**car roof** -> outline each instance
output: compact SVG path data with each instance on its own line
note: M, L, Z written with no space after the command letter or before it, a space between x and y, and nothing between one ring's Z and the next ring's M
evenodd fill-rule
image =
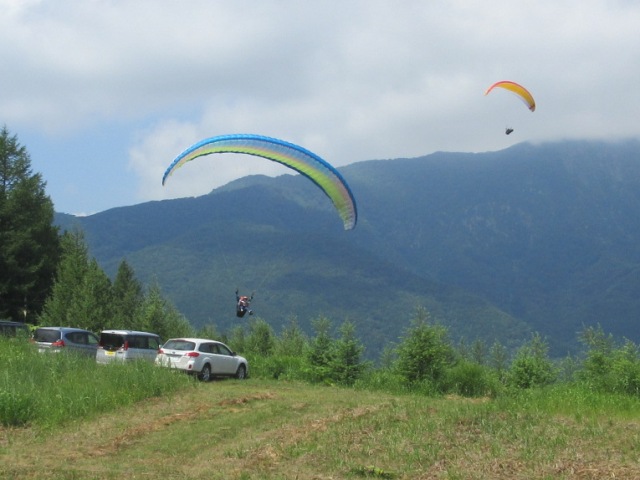
M55 330L65 332L84 332L93 333L88 330L74 327L63 327L49 326L45 326L43 327L38 327L37 330L47 329L48 330Z
M209 342L214 343L219 343L217 344L224 343L217 340L200 338L188 337L179 337L175 338L172 338L168 340L164 343L168 343L170 341L189 341L197 343Z
M13 321L9 320L0 320L0 324L14 326L26 326L24 323L20 322Z
M132 334L139 335L144 335L158 337L160 336L156 334L148 332L131 330L104 330L100 332L102 333L115 334L128 335Z

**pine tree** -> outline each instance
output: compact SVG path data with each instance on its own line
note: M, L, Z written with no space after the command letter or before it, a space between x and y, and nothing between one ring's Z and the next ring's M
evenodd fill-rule
M311 365L323 369L329 369L330 363L334 356L334 340L331 336L330 332L331 326L331 321L325 317L319 317L311 322L315 332L315 337L311 340L307 357Z
M507 375L507 380L509 384L518 388L524 389L543 386L551 383L557 378L557 371L548 355L548 344L538 333L534 333L531 340L526 344L519 348L512 362Z
M133 329L146 331L156 333L164 340L175 337L184 336L192 336L194 331L189 322L170 302L163 297L159 284L155 281L149 289L144 298L140 311L140 316L136 318L136 322L132 326Z
M308 372L308 379L315 382L328 382L333 380L332 375L332 363L335 356L335 341L331 336L330 332L331 328L331 321L325 317L319 317L311 322L315 332L315 337L312 338L308 346L308 350L306 355L306 359L309 365Z
M144 300L144 294L142 285L136 278L133 270L126 260L122 260L119 266L117 274L113 284L113 315L112 328L133 329L136 321L136 317L140 314L140 310Z
M91 331L98 332L104 329L112 328L113 311L112 290L111 280L101 268L95 259L91 259L88 266L87 273L84 278L81 288L74 297L74 301L68 315L70 326L77 326Z
M30 157L25 147L19 144L16 136L11 136L5 126L0 131L0 317L4 317L33 322L42 309L51 288L54 274L60 253L60 247L58 229L53 224L54 212L52 200L45 194L45 184L40 175L32 173Z
M277 353L280 355L285 355L297 357L301 357L303 354L308 343L308 340L298 323L297 317L293 316L289 318L289 324L282 330L279 341L277 344Z
M355 334L355 326L352 322L346 321L341 326L339 330L340 336L335 343L335 355L332 361L332 370L335 380L339 383L345 385L353 385L362 374L369 364L362 361L362 355L364 351L364 347Z
M70 326L83 328L97 332L105 328L109 328L112 316L111 283L109 279L99 266L96 260L89 258L88 249L84 240L84 235L79 229L71 232L65 232L62 238L62 257L59 264L51 294L47 299L38 322L43 325Z
M444 375L446 370L453 362L454 351L447 337L447 329L443 326L429 323L429 314L425 309L420 308L397 349L398 355L396 365L399 373L409 383L427 381L437 385Z
M490 350L489 366L495 370L501 380L504 380L505 376L508 366L509 355L507 349L499 341L495 341Z
M251 321L249 325L249 333L247 337L247 347L249 352L265 357L271 355L275 349L276 337L272 327L263 319L258 318Z

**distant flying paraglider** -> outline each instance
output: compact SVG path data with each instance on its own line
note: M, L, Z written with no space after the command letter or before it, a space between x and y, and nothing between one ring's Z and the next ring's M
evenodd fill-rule
M535 100L529 91L523 86L511 81L499 81L490 86L484 93L485 96L489 94L494 88L502 88L514 94L522 100L531 112L534 112L536 107ZM509 135L515 130L510 127L506 127L505 131L505 135Z
M240 296L237 288L235 292L236 298L236 317L240 318L244 317L247 312L251 315L253 315L253 310L250 309L250 304L254 296L253 292L250 297L246 296Z
M353 229L357 221L357 208L355 199L349 186L339 172L330 164L315 154L302 147L279 139L253 134L234 134L211 137L196 143L175 158L164 174L162 181L163 186L168 177L184 164L199 157L216 153L236 153L252 155L268 159L284 165L304 175L316 184L331 200L343 221L345 230Z
M490 86L484 93L484 95L488 95L493 89L497 88L501 88L506 90L514 94L522 100L530 111L534 112L536 108L535 100L531 94L526 88L519 84L511 81L499 81Z

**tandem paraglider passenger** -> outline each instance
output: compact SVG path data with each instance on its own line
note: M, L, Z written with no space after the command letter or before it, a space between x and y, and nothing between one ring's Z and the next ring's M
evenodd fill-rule
M505 133L506 135L510 135L514 130L511 128L506 128Z
M252 293L250 297L246 296L240 296L237 289L235 293L236 295L236 299L237 303L236 308L236 315L240 318L244 317L247 312L249 315L253 315L253 311L249 307L255 293Z

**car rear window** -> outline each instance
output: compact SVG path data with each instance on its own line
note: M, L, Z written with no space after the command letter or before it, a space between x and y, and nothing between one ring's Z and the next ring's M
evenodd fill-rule
M57 330L45 329L37 329L34 334L34 341L38 342L47 343L53 343L57 341L61 338L61 332Z
M166 349L184 351L193 351L195 348L195 343L190 341L182 340L170 340L161 348Z
M106 349L112 350L116 350L122 347L124 344L125 339L124 339L123 335L119 334L109 333L102 333L100 336L100 346Z

